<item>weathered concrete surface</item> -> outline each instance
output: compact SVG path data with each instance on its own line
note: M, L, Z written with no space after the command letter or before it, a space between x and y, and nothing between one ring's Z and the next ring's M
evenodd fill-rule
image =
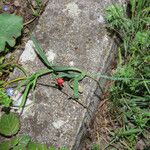
M50 62L58 64L75 66L92 73L102 72L101 73L107 72L110 61L111 63L111 55L113 54L115 47L114 41L107 36L107 33L104 27L103 9L107 6L111 4L112 0L102 0L104 1L96 0L50 0L45 11L41 17L35 31L33 32L44 50ZM65 94L58 90L50 87L37 85L34 105L23 115L21 133L27 133L34 139L40 142L59 147L60 146L65 146L71 149L78 150L81 138L86 134L86 127L89 123L100 99L99 96L101 93L95 92L97 89L97 84L90 79L85 78L81 83L84 90L80 97L79 101L90 108L88 110L84 108L78 103L72 100L69 100ZM20 58L20 63L27 69L30 74L37 70L44 67L32 48L32 41L29 40L24 51ZM42 83L50 84L49 77L43 77L41 80ZM69 94L72 94L71 89L69 89L67 83L65 83L64 91Z

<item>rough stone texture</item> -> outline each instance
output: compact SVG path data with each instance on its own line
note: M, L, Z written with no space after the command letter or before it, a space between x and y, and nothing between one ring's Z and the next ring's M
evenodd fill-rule
M42 47L44 49L49 61L56 64L75 66L92 73L98 73L96 72L104 73L106 72L111 61L111 57L115 49L115 45L113 40L107 36L107 33L104 27L103 9L113 2L110 0L50 0L45 11L41 17L37 26L34 32L35 35ZM65 146L71 149L76 150L80 149L79 145L82 138L86 133L86 126L88 126L99 101L101 92L97 89L97 85L93 80L85 78L81 83L84 90L80 97L79 101L90 108L88 110L82 107L80 104L73 100L68 99L68 96L57 89L38 85L36 89L36 93L34 105L23 115L21 133L27 133L34 139L40 142L59 147L60 146ZM20 59L20 63L27 69L30 74L37 70L44 67L43 65L32 49L32 41L28 41L24 51ZM69 94L72 94L71 90L65 82L64 91ZM50 83L49 78L44 76L41 80L42 83Z

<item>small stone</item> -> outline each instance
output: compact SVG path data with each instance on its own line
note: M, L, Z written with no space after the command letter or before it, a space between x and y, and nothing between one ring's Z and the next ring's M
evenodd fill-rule
M143 150L144 148L144 142L141 140L139 140L136 144L136 150Z
M78 6L75 2L70 2L72 3L68 3L66 7L67 7L65 11L67 10L69 15L74 18L75 17L77 17L81 11Z
M21 6L20 5L20 3L16 0L14 1L14 5L17 7Z
M79 92L82 93L83 93L84 89L83 86L79 85L78 88Z
M102 15L100 15L97 20L98 20L99 23L105 23L105 20Z
M74 62L72 61L70 61L69 64L70 66L74 66Z

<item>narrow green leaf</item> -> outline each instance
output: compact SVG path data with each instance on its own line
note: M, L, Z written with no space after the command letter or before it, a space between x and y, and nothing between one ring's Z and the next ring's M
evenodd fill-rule
M83 79L85 76L84 72L83 74L78 75L78 77L74 78L73 85L74 94L74 98L79 98L79 81Z
M132 16L133 16L135 11L136 5L136 0L130 0L131 6Z
M135 40L140 44L146 44L148 42L149 34L146 32L137 32L135 36Z
M57 149L53 147L49 147L48 150L55 150Z
M60 73L54 77L57 78L66 78L71 79L76 77L80 74L70 73Z
M18 107L20 108L24 106L29 92L31 88L32 84L32 82L30 82L26 87L24 92L23 95L20 106Z
M27 146L28 144L31 140L31 138L27 135L21 135L23 136L19 137L19 144L17 145L23 145Z
M12 147L16 146L19 142L19 137L16 137L10 140L11 146Z
M27 150L25 145L21 144L22 145L17 145L17 146L12 149L14 150Z
M63 148L60 148L60 150L67 150L69 149L65 147L61 147Z
M150 117L150 112L143 112L143 116L148 117ZM150 118L149 119L150 121Z
M42 49L39 44L35 38L36 37L31 36L31 40L33 41L35 47L34 48L35 51L45 64L47 66L51 68L52 68L53 65L49 62Z
M129 136L133 134L136 134L142 132L142 130L140 129L130 129L126 131L123 131L117 134L119 136Z
M28 150L47 150L47 149L46 145L33 142L30 142L28 145Z

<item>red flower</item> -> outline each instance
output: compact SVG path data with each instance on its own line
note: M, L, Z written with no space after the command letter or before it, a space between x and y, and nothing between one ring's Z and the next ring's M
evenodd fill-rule
M63 85L64 81L62 78L57 78L56 80L59 87L61 87Z

